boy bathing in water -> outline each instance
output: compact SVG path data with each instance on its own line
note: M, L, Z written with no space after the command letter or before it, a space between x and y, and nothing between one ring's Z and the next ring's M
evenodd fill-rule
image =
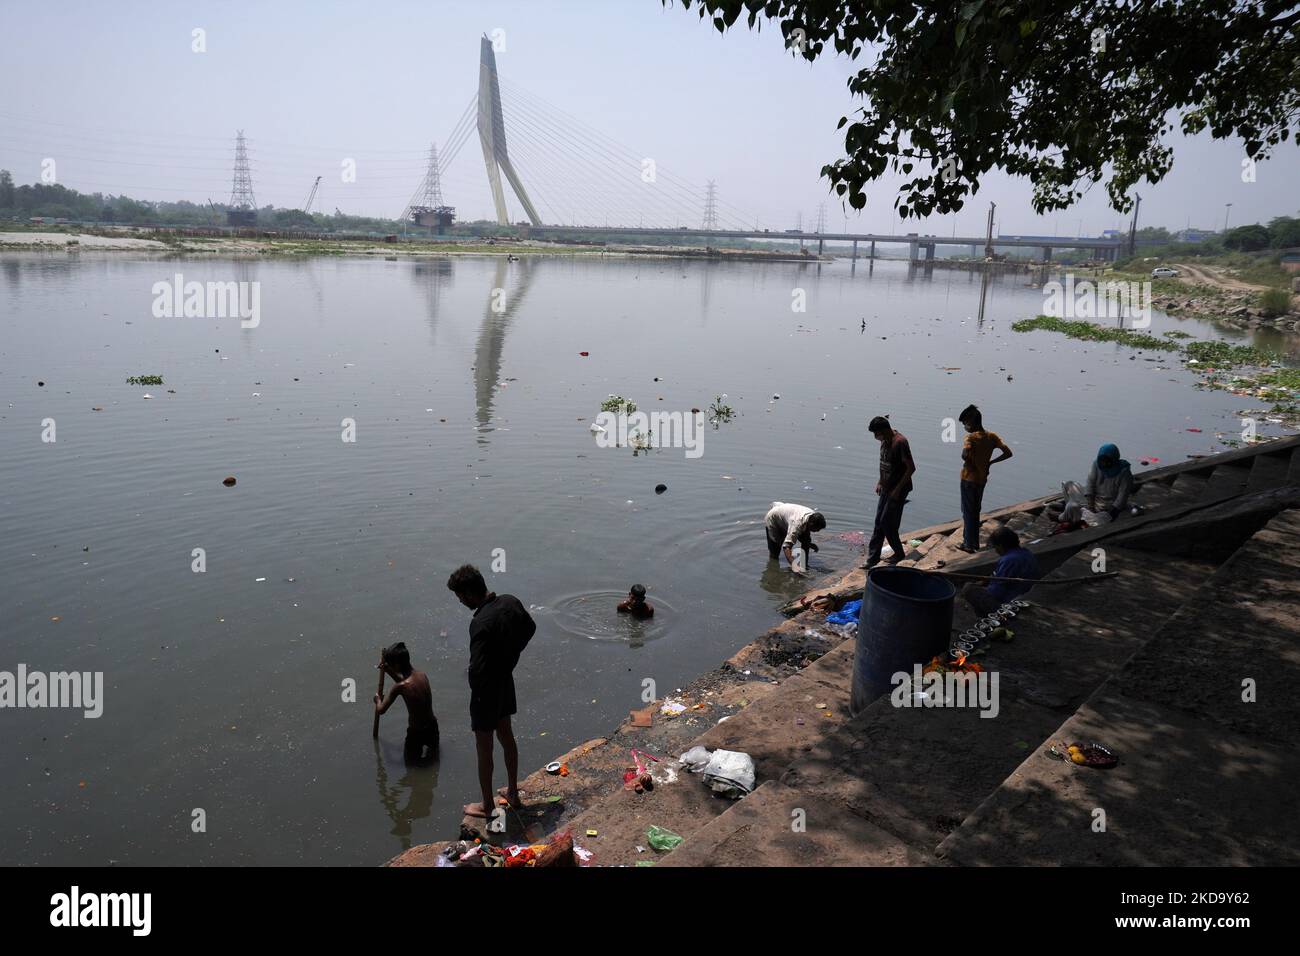
M636 584L631 587L627 600L617 604L617 611L621 613L629 613L637 619L648 619L654 615L654 607L645 601L646 589L642 584Z
M433 711L431 690L426 674L412 669L407 648L402 641L384 649L382 666L385 672L395 683L383 700L377 693L373 698L377 714L383 715L400 696L405 703L408 714L408 725L404 749L404 757L408 763L421 762L436 759L439 751L439 726Z

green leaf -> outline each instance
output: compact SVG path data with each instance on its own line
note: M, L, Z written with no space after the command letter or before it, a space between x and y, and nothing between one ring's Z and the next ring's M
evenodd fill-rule
M1019 25L1019 29L1021 38L1025 38L1036 29L1037 24L1035 20L1030 19L1028 20L1022 20Z

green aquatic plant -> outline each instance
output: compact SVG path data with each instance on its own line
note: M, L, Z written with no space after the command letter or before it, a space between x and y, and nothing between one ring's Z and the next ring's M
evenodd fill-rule
M131 376L126 379L126 383L133 385L160 386L164 384L163 376L159 375L142 375L140 376Z
M708 412L709 419L716 429L718 424L728 422L734 417L735 411L730 405L723 403L723 396L718 395L710 406Z
M1267 365L1275 359L1274 353L1250 345L1236 345L1222 341L1197 341L1185 345L1184 352L1187 360L1219 367L1258 366Z
M1145 333L1122 328L1104 326L1080 320L1071 320L1039 314L1036 318L1020 320L1012 324L1012 330L1018 332L1041 330L1057 332L1078 340L1104 342L1113 342L1130 347L1162 351L1179 351L1179 345Z
M1183 339L1192 338L1191 334L1177 330L1163 332L1163 336L1175 339Z
M636 404L618 395L612 395L601 403L601 411L608 412L631 414L637 410Z

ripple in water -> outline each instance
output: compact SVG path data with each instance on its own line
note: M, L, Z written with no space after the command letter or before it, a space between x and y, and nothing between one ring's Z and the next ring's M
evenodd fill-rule
M627 597L627 591L614 589L585 592L559 597L538 612L552 621L562 632L588 640L628 644L635 647L664 636L670 631L677 611L660 596L652 593L646 597L655 610L655 616L648 620L638 620L627 614L619 614L615 607Z

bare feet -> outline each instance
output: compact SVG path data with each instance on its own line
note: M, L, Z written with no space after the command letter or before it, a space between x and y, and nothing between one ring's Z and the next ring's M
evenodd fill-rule
M486 819L489 816L482 802L476 802L465 805L463 809L465 815L468 816Z
M522 809L523 806L519 790L512 795L507 792L507 788L503 787L497 791L498 795L497 805L502 806L507 806L517 810Z

